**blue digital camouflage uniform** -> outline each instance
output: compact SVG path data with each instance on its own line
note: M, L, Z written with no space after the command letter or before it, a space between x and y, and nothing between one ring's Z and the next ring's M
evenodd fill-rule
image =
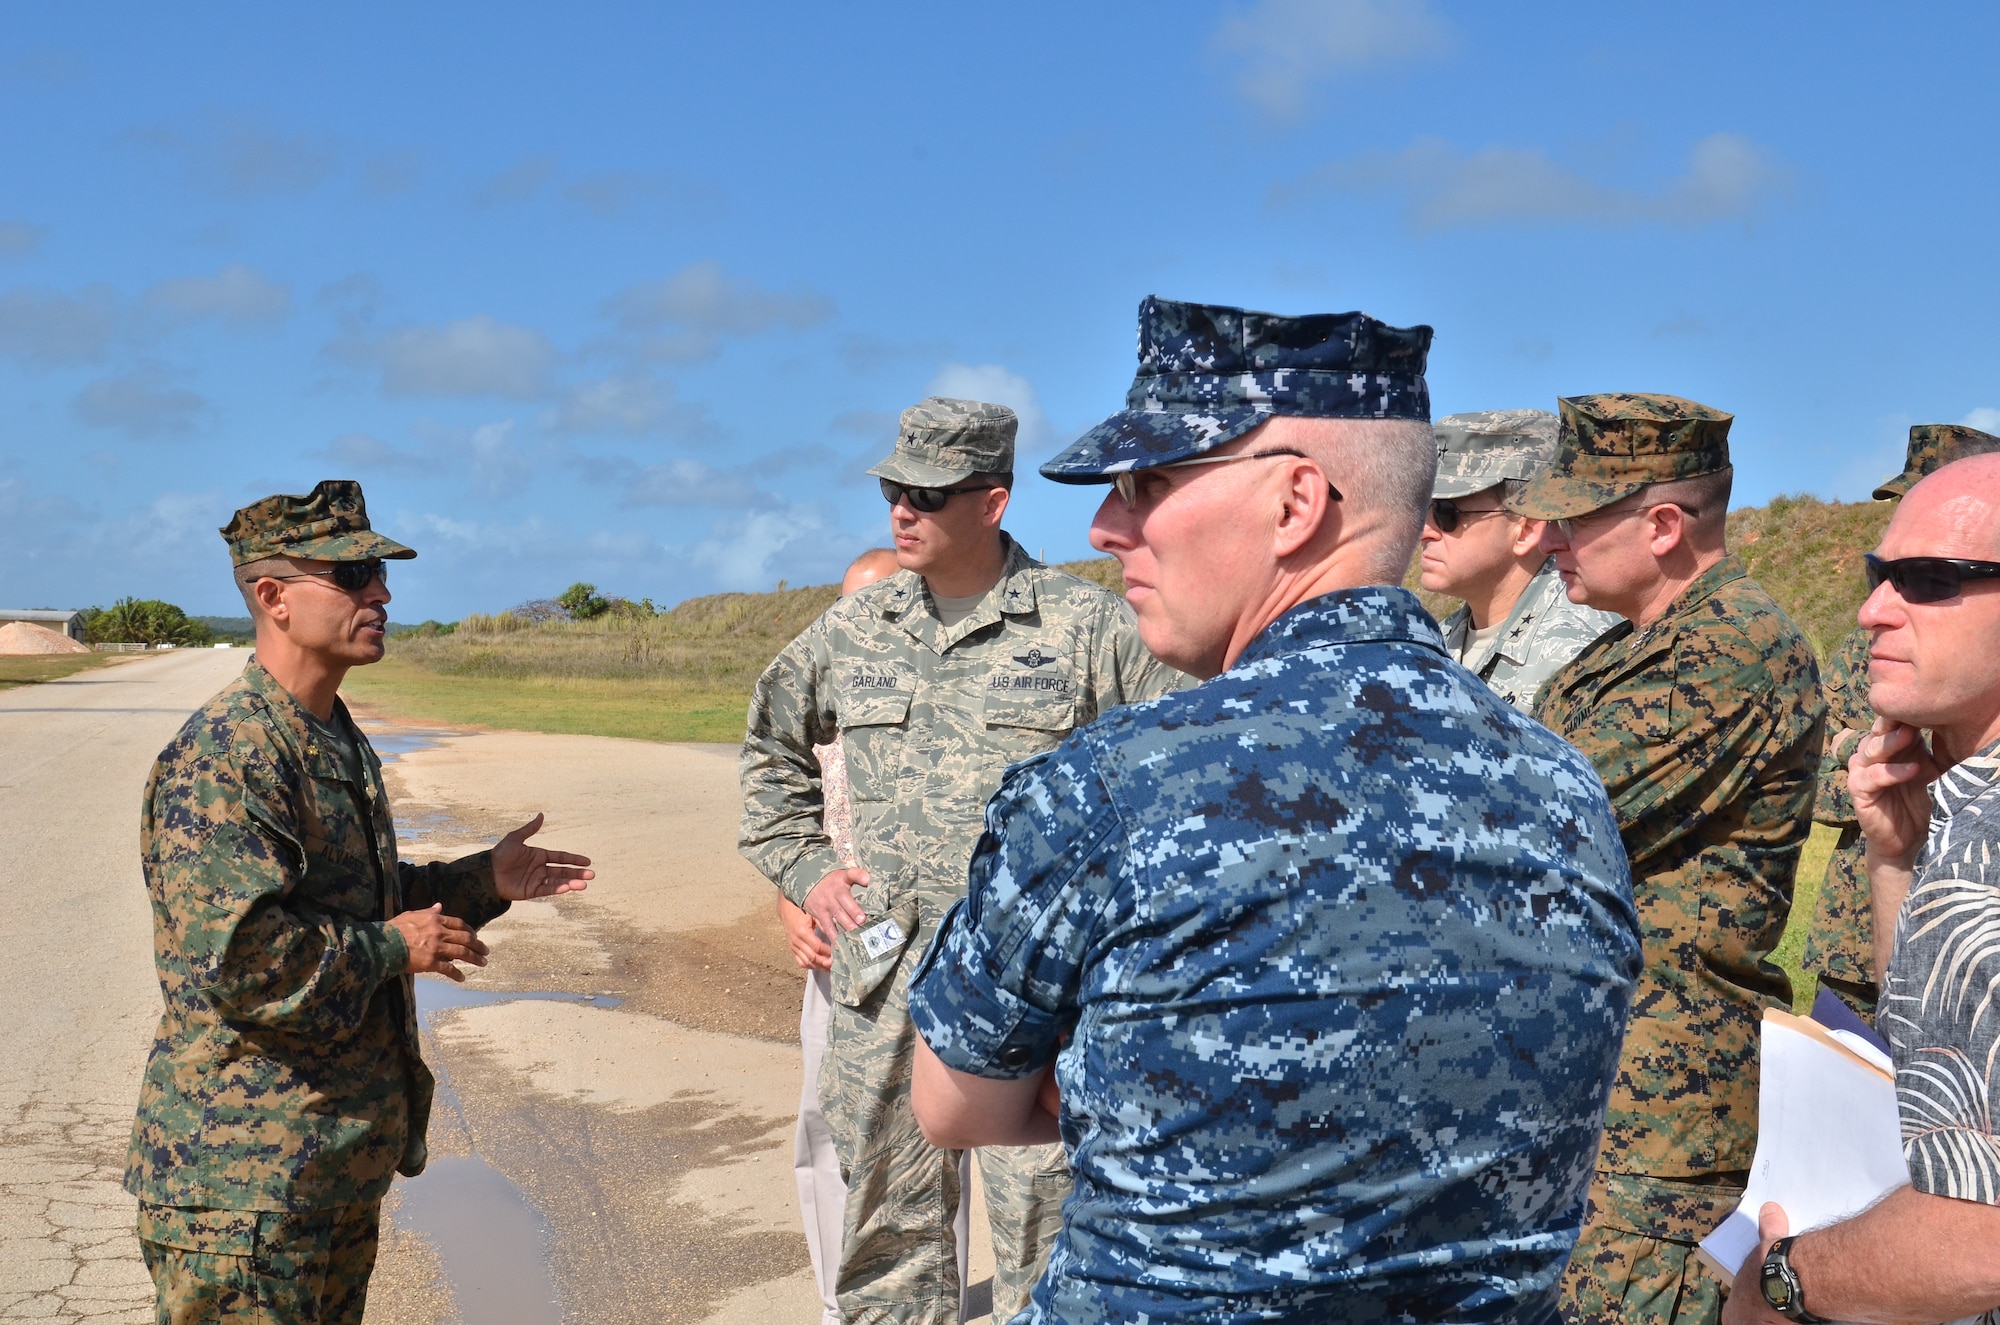
M947 1067L988 1077L1021 1078L1053 1062L1077 1187L1026 1321L1548 1321L1579 1222L1642 948L1617 824L1592 765L1445 657L1435 624L1406 590L1373 587L1325 595L1282 615L1221 675L1194 689L1114 711L1011 771L989 807L966 901L947 919L911 986L917 1028Z

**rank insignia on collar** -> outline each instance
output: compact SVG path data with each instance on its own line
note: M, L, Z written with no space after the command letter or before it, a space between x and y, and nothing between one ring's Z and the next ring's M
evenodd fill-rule
M1013 656L1015 661L1031 668L1038 668L1056 660L1055 655L1045 653L1037 646L1032 646L1025 654Z

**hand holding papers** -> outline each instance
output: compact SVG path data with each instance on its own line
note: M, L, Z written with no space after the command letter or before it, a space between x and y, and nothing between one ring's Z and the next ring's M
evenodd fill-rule
M1818 1022L1767 1009L1762 1028L1758 1147L1740 1208L1699 1246L1703 1257L1726 1282L1734 1279L1742 1264L1758 1248L1758 1213L1765 1202L1776 1202L1786 1210L1793 1234L1811 1230L1855 1215L1910 1179L1903 1156L1892 1069L1888 1058L1862 1036L1849 1031L1830 1031Z

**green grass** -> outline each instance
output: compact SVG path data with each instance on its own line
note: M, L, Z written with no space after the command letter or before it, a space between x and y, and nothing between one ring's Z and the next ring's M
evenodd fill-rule
M393 654L381 663L351 672L342 690L346 699L382 716L454 725L664 741L740 743L744 734L748 691L705 689L664 679L471 675L437 674Z
M19 656L0 656L0 690L26 685L62 679L80 672L113 664L121 655L94 654L62 654Z

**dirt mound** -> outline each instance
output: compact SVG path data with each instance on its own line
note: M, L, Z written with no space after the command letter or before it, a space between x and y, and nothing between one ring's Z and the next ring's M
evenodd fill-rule
M0 627L0 655L30 655L87 653L91 651L88 645L76 641L63 634L32 623L16 621Z

